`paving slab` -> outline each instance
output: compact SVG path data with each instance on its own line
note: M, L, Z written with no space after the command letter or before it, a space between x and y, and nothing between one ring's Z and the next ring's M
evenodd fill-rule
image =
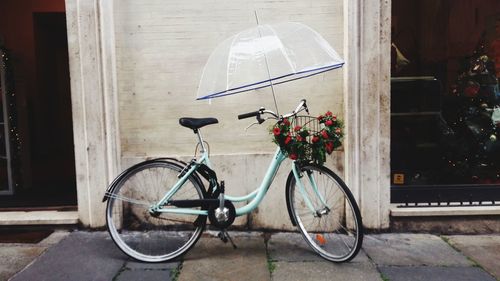
M130 261L125 264L124 268L130 270L171 270L179 268L180 262L176 261L177 262L156 263L150 263L135 261Z
M339 280L350 280L377 281L382 280L379 273L374 265L367 263L349 263L335 264L335 263L320 261L322 262L276 262L276 267L272 274L272 281L301 281L306 280L310 281Z
M17 275L13 277L12 281L36 280L41 281L45 280L49 281L68 280L78 281L103 280L112 280L128 259L116 246L112 241L107 232L79 232L74 232L69 235L59 243L50 248L31 265Z
M439 237L434 235L424 234L381 234L377 235L367 235L364 240L363 249L366 253L377 265L388 266L422 266L426 265L433 266L461 266L465 267L473 265L464 255L455 250Z
M422 266L411 267L407 266L402 267L379 267L379 269L384 276L391 281L420 281L424 280L429 281L469 281L473 280L488 281L496 281L493 277L479 267L444 267Z
M26 245L14 244L1 244L0 249L0 280L8 280L12 276L23 269L45 251L47 247L42 247L31 244Z
M462 235L458 235L454 236L448 236L446 237L451 245L460 251L465 255L471 258L487 271L499 280L500 280L500 235L470 235L466 236Z
M298 262L313 261L326 261L324 259L311 249L300 233L278 233L272 235L268 242L268 252L271 260L276 261ZM356 257L350 262L360 262L369 263L370 261L364 252L360 251Z
M120 281L135 281L139 280L158 281L168 281L172 280L171 277L171 272L168 270L124 270L113 280Z
M130 261L125 264L124 268L114 280L120 281L153 280L172 280L172 276L174 275L174 271L178 270L180 265L180 261L161 263L148 263L136 261Z
M224 243L219 239L216 238L202 237L198 242L188 253L185 257L179 277L179 281L189 281L202 280L206 281L215 280L236 280L240 281L253 280L270 280L270 273L267 268L267 259L264 238L250 237L241 236L243 237L232 237L238 248L234 250L229 243Z
M278 233L271 236L268 242L268 249L269 257L274 261L298 262L307 261L324 261L324 259L319 256L310 248L303 238L301 234L297 233Z
M69 231L61 230L57 230L59 231L55 231L46 238L39 242L38 245L43 246L52 246L58 243L67 237L70 233Z

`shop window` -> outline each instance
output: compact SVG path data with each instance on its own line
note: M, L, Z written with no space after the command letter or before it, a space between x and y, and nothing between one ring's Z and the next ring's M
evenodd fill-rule
M391 199L393 203L462 203L487 202L492 205L500 201L500 93L498 81L500 74L500 2L496 0L473 1L469 0L444 1L392 0L391 96Z

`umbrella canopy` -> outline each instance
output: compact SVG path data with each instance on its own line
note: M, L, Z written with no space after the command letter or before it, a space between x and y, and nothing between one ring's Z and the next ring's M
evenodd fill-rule
M266 87L310 76L341 67L345 62L320 34L304 24L288 22L269 25L259 25L253 28L242 31L227 39L217 46L209 58L203 71L198 90L197 99L208 99L225 96Z

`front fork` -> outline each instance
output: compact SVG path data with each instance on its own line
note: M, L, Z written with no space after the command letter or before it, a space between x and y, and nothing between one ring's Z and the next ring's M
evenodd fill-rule
M313 176L313 172L310 170L303 171L299 171L298 165L295 161L292 166L292 171L297 185L300 193L304 200L306 205L315 217L320 217L329 213L330 211L324 198L322 194L319 192L317 183ZM311 201L302 180L304 178L304 174L306 175L313 193L312 194L318 197L321 204L317 209Z

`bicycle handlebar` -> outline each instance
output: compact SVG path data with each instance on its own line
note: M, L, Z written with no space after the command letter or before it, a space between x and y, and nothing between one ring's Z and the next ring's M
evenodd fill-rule
M281 117L286 118L293 116L294 116L303 110L305 110L308 114L309 112L306 102L306 99L302 99L296 108L292 113L286 114Z
M286 118L297 115L297 114L303 110L305 110L308 114L309 112L308 107L307 107L305 99L302 99L299 104L293 112L282 116L279 116L275 113L262 107L259 110L252 112L245 113L238 115L238 119L244 119L256 116L259 124L263 123L267 118L262 120L261 115L266 113L271 115L274 116L269 118L276 119L280 120L278 119Z
M238 115L238 119L244 119L252 117L257 116L259 115L261 111L259 110L257 111L251 112Z

